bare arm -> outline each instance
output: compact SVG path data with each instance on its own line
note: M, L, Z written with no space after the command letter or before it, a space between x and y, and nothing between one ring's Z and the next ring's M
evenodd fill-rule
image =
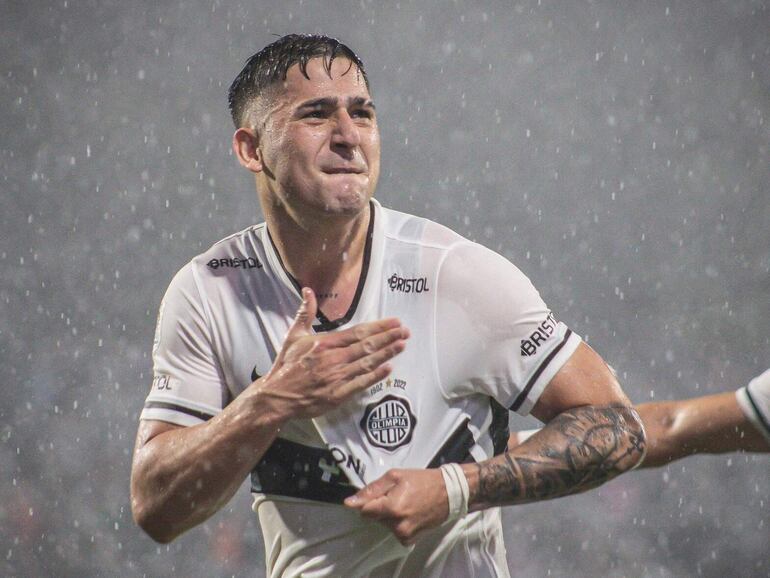
M478 510L492 506L523 503L559 497L588 490L636 466L644 456L644 431L640 420L609 369L600 357L584 343L577 350L552 380L533 410L535 416L548 423L542 430L514 450L478 464L466 464L462 466L470 490L469 509ZM447 491L439 470L392 470L345 501L346 505L360 510L363 515L383 521L403 543L413 542L420 531L437 525L446 520L448 513Z
M134 519L154 540L164 543L169 542L185 531L209 518L229 500L275 438L281 421L278 415L256 409L261 397L257 391L252 403L240 397L218 415L204 424L190 427L183 427L160 421L141 421L137 435L131 478L131 502Z
M735 392L731 391L687 400L644 403L636 407L647 430L648 449L647 456L640 467L657 467L693 454L702 453L716 454L741 450L745 451L766 452L770 450L767 442L743 413L736 400Z
M270 372L252 384L217 416L203 424L185 428L158 421L141 422L137 437L131 476L131 503L135 521L156 541L167 542L208 518L227 502L276 437L282 424L291 419L320 415L341 404L353 394L385 378L391 371L388 361L404 349L408 331L394 318L359 325L341 332L315 335L311 327L316 311L316 300L311 290L305 290L303 303Z

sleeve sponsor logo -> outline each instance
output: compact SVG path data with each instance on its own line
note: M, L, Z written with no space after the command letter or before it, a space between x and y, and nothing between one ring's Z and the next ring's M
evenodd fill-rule
M387 281L389 287L391 291L407 293L415 293L430 292L426 277L418 278L403 278L394 273Z
M221 268L236 268L251 269L255 268L260 269L264 266L257 257L240 258L226 257L224 258L214 258L206 263L208 267L215 270Z
M361 420L360 424L365 433L368 440L373 446L391 451L409 443L412 437L416 421L408 400L394 395L387 395L381 399L368 405Z
M152 384L152 388L161 391L168 391L172 390L171 383L171 377L168 375L162 374L158 374L154 376Z
M528 357L536 354L540 346L548 340L556 332L557 322L554 317L553 313L549 313L548 317L542 322L538 326L526 339L522 339L520 350L522 357Z

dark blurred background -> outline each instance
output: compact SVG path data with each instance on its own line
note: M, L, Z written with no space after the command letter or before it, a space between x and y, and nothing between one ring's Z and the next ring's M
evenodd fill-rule
M383 172L377 196L387 206L429 217L506 255L530 276L554 311L616 367L634 402L688 397L738 388L770 364L770 170L770 6L760 1L611 2L550 0L520 2L226 1L0 0L0 226L0 360L3 378L0 405L0 574L11 576L262 576L264 551L245 487L221 514L167 546L156 545L132 524L128 493L130 459L138 416L150 383L153 326L160 298L172 276L187 260L228 234L261 219L251 178L230 154L231 127L225 92L246 58L281 34L314 31L340 37L359 53L368 67L383 136ZM663 469L633 473L589 494L504 511L509 560L514 576L769 576L770 564L768 457L737 455L690 458ZM532 427L533 419L513 418L514 427Z

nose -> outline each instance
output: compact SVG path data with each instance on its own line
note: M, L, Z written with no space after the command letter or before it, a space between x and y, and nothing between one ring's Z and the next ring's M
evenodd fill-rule
M361 141L361 137L358 126L355 123L346 109L341 109L337 116L337 121L332 136L332 144L340 147L351 148L357 147Z

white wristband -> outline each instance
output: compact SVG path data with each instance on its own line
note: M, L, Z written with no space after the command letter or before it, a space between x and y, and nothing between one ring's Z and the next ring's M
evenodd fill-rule
M450 521L464 517L468 512L469 488L465 475L460 465L455 463L441 465L440 470L442 474L446 488L448 498L449 512L447 520Z

